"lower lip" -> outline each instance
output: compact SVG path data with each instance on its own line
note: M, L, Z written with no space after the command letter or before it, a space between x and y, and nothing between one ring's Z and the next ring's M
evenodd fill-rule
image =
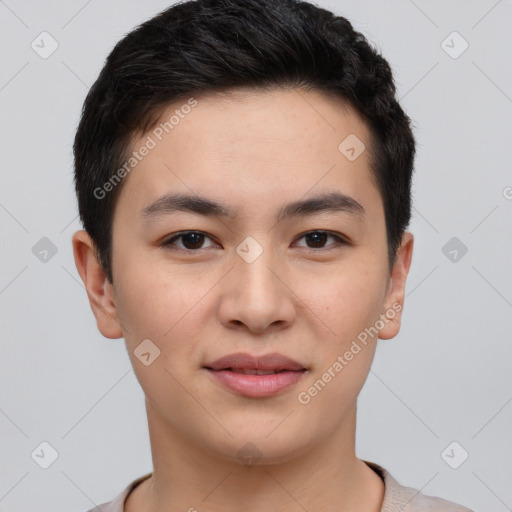
M210 374L219 382L228 388L242 395L250 397L263 397L275 395L287 388L299 382L306 372L304 371L285 371L280 373L264 375L248 375L226 370L222 370L216 371L207 369Z

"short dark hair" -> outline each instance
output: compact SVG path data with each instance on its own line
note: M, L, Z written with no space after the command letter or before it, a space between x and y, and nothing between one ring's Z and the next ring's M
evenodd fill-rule
M138 26L119 41L108 56L102 70L86 97L74 142L75 185L80 217L95 246L96 255L109 281L113 282L112 261L112 220L117 199L122 188L122 182L101 198L95 192L111 179L129 156L130 144L134 135L143 134L153 127L169 104L188 97L243 88L301 87L343 100L354 108L367 124L371 138L370 150L372 174L381 195L384 207L390 270L411 216L411 182L415 152L415 142L408 117L399 105L390 65L345 18L305 1L289 0L194 0L177 3Z

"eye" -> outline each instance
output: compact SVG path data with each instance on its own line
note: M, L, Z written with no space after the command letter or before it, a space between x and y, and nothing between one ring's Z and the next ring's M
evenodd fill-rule
M198 249L202 249L205 247L201 247L205 239L212 239L204 234L200 232L196 231L188 231L179 233L173 236L162 243L163 246L171 250L193 251L197 251ZM182 239L182 247L175 246L175 242L180 239Z
M307 248L314 249L322 248L328 238L330 237L336 240L336 243L330 245L333 246L346 245L348 242L340 236L324 231L312 231L302 235L299 239L304 238L308 241L313 244L313 247L308 246Z
M162 246L170 250L173 250L189 252L196 252L202 249L204 249L203 244L206 239L213 240L207 235L198 231L187 231L185 232L177 233L162 243ZM322 249L327 240L331 238L335 240L335 243L330 245L333 246L345 245L349 243L343 238L330 232L322 231L310 231L300 236L299 240L305 238L308 244L313 244L313 247L307 244L306 248L313 249ZM175 244L181 239L181 247Z

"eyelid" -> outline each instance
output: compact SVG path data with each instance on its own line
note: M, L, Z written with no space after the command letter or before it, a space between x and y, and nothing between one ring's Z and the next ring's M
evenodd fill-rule
M182 237L189 234L197 234L202 235L206 238L211 240L218 244L211 236L204 232L196 230L186 230L184 231L178 232L168 237L164 238L161 244L166 249L179 251L191 253L195 252L199 253L200 251L205 250L203 248L195 250L188 249L184 249L174 246L173 242L180 239Z
M339 233L321 229L309 230L297 236L297 240L302 238L309 234L314 233L319 233L324 234L328 236L331 236L337 240L337 243L331 245L324 248L315 249L315 248L304 247L304 249L317 253L324 252L337 247L341 245L350 245L350 241L343 235Z
M303 248L311 252L318 253L332 249L341 245L350 245L351 243L346 236L339 233L321 229L308 230L298 235L294 240L298 240L309 234L315 233L319 233L331 236L337 240L337 243L327 247L328 248L313 248L305 247ZM196 230L186 230L184 231L178 232L164 239L161 244L165 249L189 253L199 253L206 248L195 249L197 250L189 249L184 249L174 246L173 242L188 234L200 234L218 244L211 236L204 232Z

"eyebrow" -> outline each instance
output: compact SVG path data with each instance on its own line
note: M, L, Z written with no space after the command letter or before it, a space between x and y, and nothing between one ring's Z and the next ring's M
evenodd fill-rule
M223 204L201 196L176 193L178 194L166 194L144 208L141 215L143 221L148 222L159 217L180 211L189 212L208 217L216 216L234 218L237 212ZM361 204L351 197L337 192L331 192L307 199L295 201L285 205L278 211L277 218L278 222L291 217L302 216L308 216L323 213L346 213L361 217L367 213Z

